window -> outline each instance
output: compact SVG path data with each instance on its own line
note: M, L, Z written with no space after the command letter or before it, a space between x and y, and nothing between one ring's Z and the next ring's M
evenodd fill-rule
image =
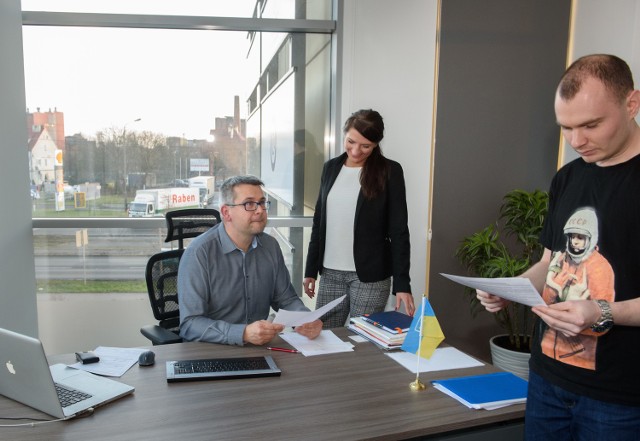
M34 239L40 289L47 293L59 279L75 279L95 286L102 276L123 283L123 290L142 289L143 267L149 255L169 245L163 243L163 212L181 207L158 198L150 219L130 219L129 209L141 190L168 189L187 192L197 178L210 177L204 191L199 191L196 205L217 207L217 188L222 180L235 174L252 173L263 178L272 203L270 218L312 215L330 130L331 44L335 23L331 20L331 2L326 0L241 1L225 2L195 1L128 1L88 2L23 0L23 25L29 166L33 195ZM272 224L270 232L281 240L297 289L301 285L303 253L308 238L301 226L285 222ZM86 271L100 258L98 266L115 262L129 259L134 270ZM302 19L278 27L264 18ZM72 272L58 269L62 257L71 259ZM77 233L88 227L88 243L78 243ZM139 285L127 288L126 279L136 280Z

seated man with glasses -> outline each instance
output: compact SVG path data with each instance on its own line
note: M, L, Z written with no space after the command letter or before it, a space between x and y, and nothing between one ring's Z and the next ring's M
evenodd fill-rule
M253 176L235 176L224 181L220 189L222 223L215 226L192 241L181 258L178 274L178 285L180 312L180 336L187 341L200 341L236 345L248 343L259 345L267 343L283 329L283 325L270 323L267 319L271 307L275 310L308 311L294 289L279 245L273 237L263 232L267 221L267 213L270 203L266 200L262 187L264 182ZM318 337L322 328L322 322L318 320L295 328L296 332L311 338Z

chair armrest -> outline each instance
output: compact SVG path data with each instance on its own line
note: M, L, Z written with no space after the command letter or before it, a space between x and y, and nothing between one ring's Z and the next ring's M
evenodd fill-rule
M140 329L141 334L149 339L153 345L160 345L176 343L182 342L182 338L178 335L173 332L161 327L157 325L146 325Z

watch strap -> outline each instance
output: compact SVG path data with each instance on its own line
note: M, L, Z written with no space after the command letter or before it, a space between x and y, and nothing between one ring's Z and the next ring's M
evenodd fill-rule
M612 311L609 302L600 299L594 301L599 307L601 311L601 315L597 321L590 328L595 332L604 332L610 329L614 325Z

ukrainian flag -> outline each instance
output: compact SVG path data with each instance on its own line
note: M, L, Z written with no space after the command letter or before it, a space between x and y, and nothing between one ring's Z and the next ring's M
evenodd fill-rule
M423 296L421 306L414 315L410 330L408 332L401 349L407 352L413 353L423 358L430 358L437 347L445 338L434 312L426 296Z

